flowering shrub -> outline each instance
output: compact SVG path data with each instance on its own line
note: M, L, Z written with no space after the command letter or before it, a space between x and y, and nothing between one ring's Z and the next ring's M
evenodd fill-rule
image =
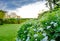
M38 27L41 25L39 24L38 26L38 21L37 20L33 21L32 20L30 21L25 23L21 25L21 27L19 31L18 30L18 34L19 40L24 41L37 41L41 40L44 36L41 34L43 33L39 31L43 31L43 28ZM39 38L40 38L40 39L39 40Z
M31 20L22 24L21 23L20 30L18 32L18 36L16 40L17 41L60 41L60 8L59 10L51 12L52 13L47 13L42 16L41 19L35 20Z

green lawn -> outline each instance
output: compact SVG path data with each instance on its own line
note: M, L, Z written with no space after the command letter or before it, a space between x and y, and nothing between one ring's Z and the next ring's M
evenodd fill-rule
M5 25L0 25L0 41L15 41L16 35L17 37L17 32L19 28L20 24L3 24Z

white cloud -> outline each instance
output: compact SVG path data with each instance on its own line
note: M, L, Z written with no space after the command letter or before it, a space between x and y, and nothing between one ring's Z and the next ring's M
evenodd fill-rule
M35 3L23 6L20 8L15 9L17 10L9 11L10 12L16 12L17 15L19 15L23 18L37 18L39 12L41 12L43 10L48 10L48 8L46 8L45 3L46 2L37 2Z

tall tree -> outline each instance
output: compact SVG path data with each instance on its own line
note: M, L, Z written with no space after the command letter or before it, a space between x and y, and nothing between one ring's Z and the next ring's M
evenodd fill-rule
M48 1L49 7L51 11L53 9L52 4L55 6L55 5L59 6L60 5L56 3L59 1L60 1L60 0L45 0Z
M5 15L6 11L0 10L0 25L4 24L3 23L3 19Z
M48 5L49 3L50 10L52 10L52 0L48 0Z
M45 0L47 1L46 6L48 4L49 5L49 9L52 10L52 0Z
M0 19L3 19L5 15L6 11L0 10Z

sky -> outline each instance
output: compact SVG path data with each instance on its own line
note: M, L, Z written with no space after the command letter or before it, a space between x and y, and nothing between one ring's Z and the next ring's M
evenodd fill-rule
M42 10L48 10L48 9L45 5L46 2L42 0L0 0L0 9L5 10L9 11L8 12L8 13L15 12L15 13L23 18L37 18L39 12L42 12Z

